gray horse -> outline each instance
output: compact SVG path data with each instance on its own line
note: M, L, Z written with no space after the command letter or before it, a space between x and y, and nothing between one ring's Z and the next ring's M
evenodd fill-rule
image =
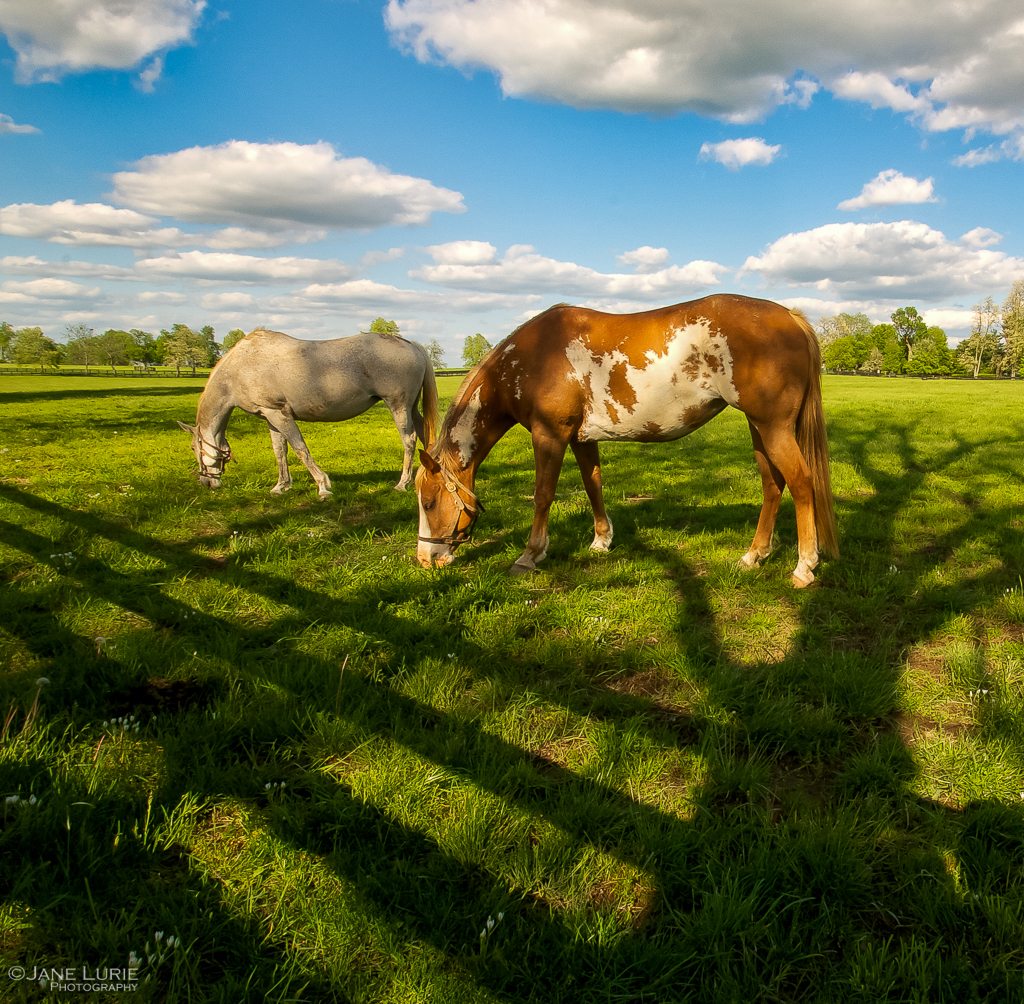
M403 470L395 490L404 490L411 479L417 437L428 447L437 426L437 393L434 374L426 349L399 336L364 333L352 337L319 341L295 339L283 333L258 328L239 341L215 367L198 402L196 426L177 423L192 436L192 449L200 467L200 483L213 488L219 487L226 462L233 457L224 433L235 406L266 419L278 467L278 482L270 491L278 495L290 489L292 481L287 464L288 443L316 481L321 500L331 494L329 476L313 461L296 421L343 421L363 413L381 399L392 413L404 446ZM422 394L422 417L414 407Z

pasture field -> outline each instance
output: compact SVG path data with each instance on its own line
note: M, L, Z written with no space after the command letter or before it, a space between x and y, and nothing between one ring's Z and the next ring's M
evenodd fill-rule
M275 468L264 424L237 412L228 431L236 457L219 492L201 488L179 419L192 422L201 380L0 377L0 1000L409 1002L649 1002L975 1002L1024 1000L1024 385L827 377L824 386L843 557L822 563L814 589L790 588L797 544L791 500L782 503L773 558L754 574L735 569L755 530L761 490L744 419L731 411L677 444L604 446L604 479L616 539L610 554L589 553L590 512L571 458L563 473L544 570L525 580L504 575L524 546L531 518L532 456L527 433L514 429L485 462L477 486L488 510L452 568L428 571L415 565L416 497L394 491L402 446L383 407L340 426L304 426L312 454L334 480L334 496L323 503L297 461L290 495L270 497ZM135 953L140 989L75 995L7 976L11 967L126 968ZM444 406L459 380L440 381Z

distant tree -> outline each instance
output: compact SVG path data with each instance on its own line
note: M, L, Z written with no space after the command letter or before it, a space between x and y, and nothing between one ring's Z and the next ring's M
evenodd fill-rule
M432 339L425 347L428 353L431 364L435 369L440 368L444 365L443 358L443 348L436 339Z
M1015 281L1002 307L1002 325L1001 334L1003 341L1003 351L1011 378L1015 379L1019 373L1024 372L1024 278Z
M826 368L834 370L855 370L867 355L867 348L862 356L857 352L858 347L855 338L850 336L842 336L832 340L823 350L823 358Z
M399 325L393 320L387 320L382 317L377 317L372 323L369 328L370 332L388 335L399 336L400 334Z
M863 313L855 314L841 313L837 315L823 315L819 319L816 329L819 341L823 350L835 340L852 336L870 336L871 326L870 319Z
M206 364L207 354L207 344L205 336L182 323L175 323L170 331L162 328L161 337L164 341L166 361L175 365L178 377L183 366L191 367L193 377L197 366Z
M134 362L139 362L149 366L159 361L154 337L151 333L140 329L132 329L128 332L132 340L132 344L129 348L129 359Z
M923 337L919 338L913 358L907 362L906 372L919 375L932 374L950 374L953 369L953 356L949 349L946 334L942 328L928 327Z
M135 346L134 339L129 332L117 329L108 329L104 334L98 337L97 342L102 353L104 361L114 370L117 365L126 365L131 358L130 353Z
M241 340L245 337L246 333L240 329L233 329L228 332L223 341L222 352L225 353Z
M904 350L898 339L894 325L883 323L872 327L870 339L873 347L877 348L882 357L881 371L888 373L899 373L904 371L905 361Z
M465 364L471 367L478 364L492 347L488 340L480 333L473 334L465 339L462 353L462 358Z
M884 358L880 349L876 346L872 345L868 357L862 362L858 368L861 372L872 373L877 373L881 372L884 362Z
M102 357L101 350L94 335L94 329L83 322L66 324L64 333L68 348L67 355L69 362L76 363L84 363L88 376L90 364L98 364Z
M203 364L210 367L214 366L221 356L221 347L216 341L214 335L214 328L209 325L205 325L199 332L202 338L205 351L205 360Z
M900 308L891 315L892 322L896 332L896 337L903 349L904 359L908 361L913 358L915 345L926 336L927 326L914 307L910 306Z
M10 347L15 334L15 329L7 321L0 322L0 361L10 361Z
M45 372L46 366L55 367L59 364L60 352L56 343L44 335L40 327L27 327L17 330L12 341L12 352L14 360L20 364L28 364L39 363L41 373Z
M972 307L974 312L971 336L962 340L957 349L957 356L966 370L977 378L982 369L992 367L1000 347L997 332L1001 313L990 295Z

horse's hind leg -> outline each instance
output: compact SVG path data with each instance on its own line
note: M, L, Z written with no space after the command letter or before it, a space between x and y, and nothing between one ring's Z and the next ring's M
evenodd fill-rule
M739 561L740 567L746 569L758 567L771 552L774 528L785 480L781 472L769 459L760 434L752 423L748 423L753 444L755 456L762 478L763 502L754 539L748 551Z
M275 444L275 451L277 455L277 442L274 436L275 432L290 444L295 453L310 473L317 485L319 497L323 499L330 495L331 483L327 474L313 461L307 446L298 427L291 416L282 411L263 408L260 413L270 425L272 440ZM279 470L281 463L280 454L278 454Z
M770 466L780 473L794 500L796 513L799 548L799 561L791 576L795 588L805 588L814 581L813 569L818 565L818 554L814 507L813 483L809 468L799 448L791 428L786 426L751 431L759 432L766 458ZM778 507L778 498L774 499L770 516L771 526ZM765 505L762 510L762 521L769 506L770 498L766 489ZM762 526L760 522L754 544L759 542ZM772 480L781 493L781 489L773 473ZM757 443L755 438L755 452L757 452Z
M593 511L595 535L591 545L591 550L606 551L610 549L613 533L612 522L608 519L603 500L603 488L600 467L599 448L597 442L571 442L571 447L581 473L583 484Z
M396 491L404 491L412 479L412 473L417 440L417 436L423 441L423 431L422 418L413 407L406 406L402 407L393 406L389 403L389 408L402 441L404 450L403 466L401 476L398 482L394 487Z
M269 430L273 449L278 469L278 481L271 490L271 494L282 494L288 491L292 485L292 480L287 461L287 440L284 435L270 425Z

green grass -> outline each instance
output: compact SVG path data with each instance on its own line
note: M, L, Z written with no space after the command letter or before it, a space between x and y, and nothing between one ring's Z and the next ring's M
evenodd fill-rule
M70 999L6 974L10 966L124 967L134 951L145 983L132 995L89 993L89 1000L425 1002L1019 1002L1024 992L1024 391L1018 385L828 377L824 383L843 558L822 564L815 589L790 589L797 542L791 501L782 504L774 556L755 574L735 570L756 528L761 488L742 415L730 412L678 444L605 447L604 474L616 545L608 555L590 553L591 519L577 471L567 464L553 513L549 557L532 579L506 577L531 524L532 452L524 430L510 432L485 463L477 486L489 509L454 567L426 572L415 564L416 498L394 491L402 448L382 407L343 425L305 427L310 450L335 483L326 503L297 462L292 493L270 497L276 471L264 424L236 412L229 432L236 459L217 493L200 487L178 419L191 421L202 380L0 377L0 1000ZM445 403L459 380L440 381Z

